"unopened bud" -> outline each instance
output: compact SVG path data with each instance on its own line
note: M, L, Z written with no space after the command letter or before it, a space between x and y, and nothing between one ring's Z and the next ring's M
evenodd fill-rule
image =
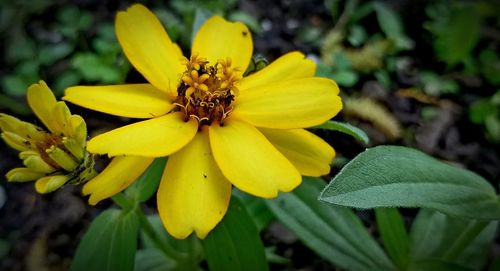
M74 170L78 165L78 163L67 153L63 150L57 147L53 146L50 147L50 148L46 150L47 153L50 158L60 166L60 167L69 172Z
M54 168L42 159L42 157L38 156L32 155L23 160L23 164L28 168L32 169L38 172L47 173L45 174L51 173L55 171L55 168Z
M48 176L41 178L35 182L35 188L37 192L42 194L47 193L49 193L59 188L65 184L69 179L67 176L63 175L57 175L53 176Z
M21 151L25 151L30 149L31 142L20 136L14 133L10 132L4 132L1 134L1 138L11 147L17 150Z
M23 182L32 181L40 178L44 176L45 176L45 174L40 172L38 172L28 168L15 168L6 173L6 177L9 182Z
M82 161L84 157L85 152L84 147L80 145L77 141L72 138L67 137L63 137L62 142L67 150L80 161Z

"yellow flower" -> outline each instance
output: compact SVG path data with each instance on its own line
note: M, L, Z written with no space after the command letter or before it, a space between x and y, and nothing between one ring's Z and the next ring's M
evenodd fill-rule
M338 113L342 106L337 85L332 80L314 77L316 65L298 52L288 53L261 70L247 77L241 78L251 59L253 48L251 33L243 23L230 23L217 15L208 19L199 30L193 42L190 59L183 57L178 46L172 42L157 18L144 6L136 4L116 16L116 35L127 57L136 69L148 80L149 84L134 84L110 86L79 86L68 88L64 99L84 107L119 116L146 119L108 132L91 139L87 147L90 152L112 156L123 155L154 157L170 156L158 190L157 201L160 217L169 233L178 238L185 238L194 231L200 238L204 238L224 216L229 203L232 185L255 196L270 198L277 196L279 191L290 191L300 184L302 175L319 176L327 173L335 151L320 138L303 129L323 123ZM101 178L98 183L95 179L86 185L86 193L99 193L100 188L118 193L126 186L114 187L113 181ZM143 167L134 168L132 163L122 171L133 172L142 171ZM94 203L106 197L94 197Z
M38 193L49 193L68 183L74 184L86 181L96 175L93 169L94 161L85 150L87 133L85 121L78 115L72 115L64 102L57 102L52 92L44 82L40 80L39 84L34 84L28 88L27 95L28 104L36 115L47 128L49 133L39 127L6 114L0 114L0 124L1 136L8 145L15 149L20 151L19 157L23 160L25 167L12 169L6 175L8 182L23 182L36 180L35 187Z

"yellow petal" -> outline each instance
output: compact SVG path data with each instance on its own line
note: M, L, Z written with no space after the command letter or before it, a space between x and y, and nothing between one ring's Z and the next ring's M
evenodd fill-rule
M133 156L122 156L118 157L115 157L103 171L83 186L82 192L85 196L90 194L89 204L94 205L102 200L110 197L122 191L135 181L149 166L153 162L154 158L149 158Z
M69 122L70 116L71 118L71 113L69 109L65 103L61 101L55 103L55 105L53 109L52 116L54 120L58 125L60 127L60 131L63 135L68 136L72 134L71 127Z
M124 155L133 155L151 157L160 157L169 155L186 145L194 136L198 128L197 121L192 118L185 122L182 113L171 113L164 116L148 120L142 121L113 130L95 137L88 142L87 150L92 153L103 154L108 154L109 156Z
M169 112L174 107L169 101L169 96L149 84L129 84L127 85L103 86L79 86L67 88L63 100L94 110L114 115L135 118L151 118L163 115Z
M45 140L46 134L42 129L30 123L22 121L12 116L6 114L0 113L0 129L5 132L10 132L18 135L26 140L29 139L40 141Z
M134 4L125 11L118 12L115 23L116 36L125 54L134 67L152 84L157 88L168 93L176 90L180 76L185 68L181 63L181 58L177 49L170 39L158 18L154 14L141 4Z
M87 129L86 124L82 117L78 115L72 115L69 120L71 127L72 132L71 137L72 137L79 143L81 147L85 147L86 146L87 134Z
M209 127L210 142L213 154L217 163L225 177L234 185L245 192L261 197L269 198L277 196L278 191L290 191L300 184L301 180L301 176L297 170L255 127L240 121L228 119L222 127L218 125L213 125Z
M33 181L45 176L45 174L40 172L38 172L28 168L15 168L11 170L6 174L7 181L12 182L22 182Z
M231 58L232 62L232 67L238 67L243 73L249 65L253 51L253 46L251 33L245 25L239 22L229 22L218 16L213 16L206 21L201 27L195 37L192 46L192 55L197 53L200 57L205 58L212 64L221 59Z
M284 129L303 128L321 124L333 117L342 109L342 103L340 97L338 96L339 90L334 81L323 78L303 78L274 83L254 88L250 91L242 91L236 99L232 116L258 127Z
M0 136L4 141L4 142L12 148L17 150L20 151L25 151L30 150L32 146L30 141L22 137L17 134L10 132L5 132L0 134Z
M55 171L53 167L43 160L41 156L37 155L31 155L22 161L24 162L23 163L26 167L38 172L45 173L51 173Z
M56 105L56 101L55 97L52 92L49 88L44 81L40 81L39 84L34 84L29 87L27 91L27 100L29 105L33 111L42 122L47 128L47 129L53 133L58 134L62 131L56 120L53 115L54 108Z
M157 194L157 204L160 217L167 231L173 236L180 239L186 238L194 231L201 240L220 222L227 210L231 193L231 184L221 173L212 155L206 131L200 133L185 147L169 157Z
M306 58L302 53L295 51L286 54L277 59L261 70L244 78L237 83L237 87L241 91L268 84L291 79L313 77L316 69L316 64L311 60Z
M54 176L48 176L38 179L35 183L35 188L37 192L43 194L52 192L64 185L69 179L70 178L64 175L56 175Z
M330 164L336 154L333 148L320 138L312 133L302 129L282 130L260 128L260 130L273 145L298 169L301 175L312 176L321 176L329 173L330 169Z

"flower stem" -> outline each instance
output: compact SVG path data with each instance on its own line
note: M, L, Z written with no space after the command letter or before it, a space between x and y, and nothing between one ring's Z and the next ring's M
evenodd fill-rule
M175 250L167 241L163 241L160 237L157 232L151 224L144 213L140 207L135 209L136 214L139 219L141 227L147 236L154 242L156 246L160 249L169 257L177 261L181 262L186 260L183 254Z
M112 201L123 209L128 211L132 210L135 206L134 205L125 195L121 193L117 193L117 194L111 197Z
M489 223L489 221L472 221L465 229L455 240L444 254L443 259L448 261L452 261L456 259L466 248L483 230Z
M149 221L137 202L134 202L129 199L122 193L118 193L112 197L112 200L123 209L129 211L134 211L139 220L142 229L147 236L153 241L157 248L164 252L168 257L177 261L185 261L186 257L174 249L166 240L162 240L152 225Z

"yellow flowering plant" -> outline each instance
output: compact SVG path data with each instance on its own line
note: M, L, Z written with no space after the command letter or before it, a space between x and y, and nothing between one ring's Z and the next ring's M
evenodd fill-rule
M147 79L149 83L105 86L77 86L66 89L63 99L87 108L124 117L147 119L98 135L89 141L88 152L116 156L137 156L133 162L141 166L124 166L121 171L138 174L156 157L169 156L157 193L157 206L163 224L169 233L177 238L185 238L194 232L202 239L223 219L229 205L232 185L252 195L265 198L277 197L279 191L288 192L300 185L301 175L320 176L328 173L335 151L320 138L303 129L323 123L337 114L342 107L338 86L330 79L314 77L316 65L298 52L287 53L261 70L246 77L242 76L251 61L253 46L251 32L244 24L229 22L218 16L211 17L201 27L194 38L190 58L184 57L177 45L172 42L157 17L142 5L136 4L116 16L116 34L125 54L134 67ZM131 183L117 183L114 179L97 178L84 185L83 192L91 195L89 203L93 204L126 188ZM101 193L102 189L113 193Z
M40 193L51 192L68 184L79 185L92 207L109 197L116 204L97 214L82 238L71 262L71 271L106 270L230 270L269 270L269 263L293 265L260 238L275 230L264 231L273 220L287 227L300 242L324 260L344 270L481 270L486 253L476 253L494 239L500 216L500 201L493 186L477 174L441 162L413 149L396 146L380 146L366 150L348 162L328 185L321 176L328 174L335 152L324 140L305 129L338 130L368 144L368 137L362 130L348 124L331 120L343 107L336 83L329 79L316 77L316 64L299 52L286 53L261 69L250 68L253 54L252 32L242 23L228 21L219 16L202 19L198 18L189 57L172 41L156 16L144 6L136 4L116 15L115 32L125 56L147 81L140 84L73 86L66 89L63 100L98 111L134 120L129 124L97 135L88 140L86 123L81 116L72 114L64 101L58 101L43 80L27 89L27 102L44 127L40 127L6 114L0 113L1 138L11 147L17 150L24 166L7 171L5 178L10 182L35 181L35 190ZM361 209L373 209L378 237L374 238L354 211L346 207ZM421 208L409 232L403 218L395 207ZM99 155L111 157L109 163L99 174L94 168L94 158ZM156 203L148 200L156 193Z

